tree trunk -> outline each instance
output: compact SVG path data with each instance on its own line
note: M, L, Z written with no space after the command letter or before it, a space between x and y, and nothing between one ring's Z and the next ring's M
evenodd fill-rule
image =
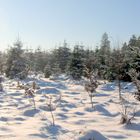
M119 78L118 80L118 84L119 96L120 101L121 99L121 83Z

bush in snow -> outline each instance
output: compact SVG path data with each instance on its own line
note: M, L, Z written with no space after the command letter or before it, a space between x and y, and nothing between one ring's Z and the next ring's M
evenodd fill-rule
M93 109L93 98L95 95L96 89L98 86L98 80L97 82L96 73L95 75L92 70L91 72L86 66L85 70L88 80L89 81L86 81L85 85L85 89L87 92L90 98L90 101Z
M120 124L130 124L131 122L134 118L136 114L137 105L135 101L132 100L133 97L129 94L129 97L128 95L124 97L122 95L120 102L120 113L121 115Z
M138 73L135 69L131 69L129 72L130 78L131 76L132 81L135 85L137 89L137 92L135 92L135 97L139 102L140 100L140 80L138 79L140 75L139 72Z

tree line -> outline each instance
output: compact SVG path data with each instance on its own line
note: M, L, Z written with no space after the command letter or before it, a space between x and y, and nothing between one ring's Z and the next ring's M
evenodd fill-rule
M23 79L27 77L28 73L32 71L38 73L44 73L46 78L52 75L58 75L64 73L69 75L76 80L80 80L82 76L86 76L85 67L86 67L92 71L95 71L100 79L112 80L116 80L131 81L131 78L129 72L131 69L135 69L138 73L140 70L140 35L138 38L134 35L130 38L128 42L124 42L121 46L116 47L112 47L107 33L104 33L101 39L100 45L94 49L90 49L83 45L75 45L72 49L66 41L60 46L48 52L47 50L43 51L40 47L33 51L28 49L23 49L23 44L19 39L5 52L0 52L0 73L5 73L6 76L10 78L18 78Z

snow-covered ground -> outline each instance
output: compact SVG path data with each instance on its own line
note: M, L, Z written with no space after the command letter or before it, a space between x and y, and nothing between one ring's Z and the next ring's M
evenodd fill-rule
M0 140L57 140L104 140L108 139L113 140L122 139L131 140L140 140L140 111L137 112L135 118L132 122L132 124L127 125L123 125L119 124L121 116L119 112L120 110L119 102L118 97L118 91L117 87L115 83L108 83L99 85L96 97L93 98L94 102L94 107L92 110L91 107L90 100L81 82L77 83L72 81L67 78L54 79L50 80L48 79L42 78L37 80L33 79L29 79L23 82L32 82L29 80L35 80L40 88L36 90L35 100L36 104L36 109L34 109L30 102L30 100L25 96L24 91L17 88L17 84L14 80L12 81L5 80L3 83L5 93L0 93ZM45 95L49 94L53 96L57 96L61 95L61 101L53 112L55 120L55 126L50 125L52 121L51 114L47 109L47 101ZM123 94L130 94L134 89L131 83L123 83ZM139 106L137 104L137 109Z

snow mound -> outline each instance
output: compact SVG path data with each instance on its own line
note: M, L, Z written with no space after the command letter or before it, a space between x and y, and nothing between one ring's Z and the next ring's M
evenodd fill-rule
M107 140L107 138L102 135L102 134L95 130L90 130L81 134L83 136L78 137L77 140Z
M132 82L130 83L126 82L122 82L121 85L123 88L122 87L124 93L125 92L135 92L136 91L136 87Z
M103 84L102 90L107 91L111 91L115 90L116 84L115 82L112 82L108 83L104 85Z
M37 93L42 94L59 94L60 92L58 89L54 88L43 88L45 89L41 89L37 91Z
M54 75L50 76L50 78L48 79L53 80L59 80L64 81L69 79L71 77L65 74L61 74L59 75Z

